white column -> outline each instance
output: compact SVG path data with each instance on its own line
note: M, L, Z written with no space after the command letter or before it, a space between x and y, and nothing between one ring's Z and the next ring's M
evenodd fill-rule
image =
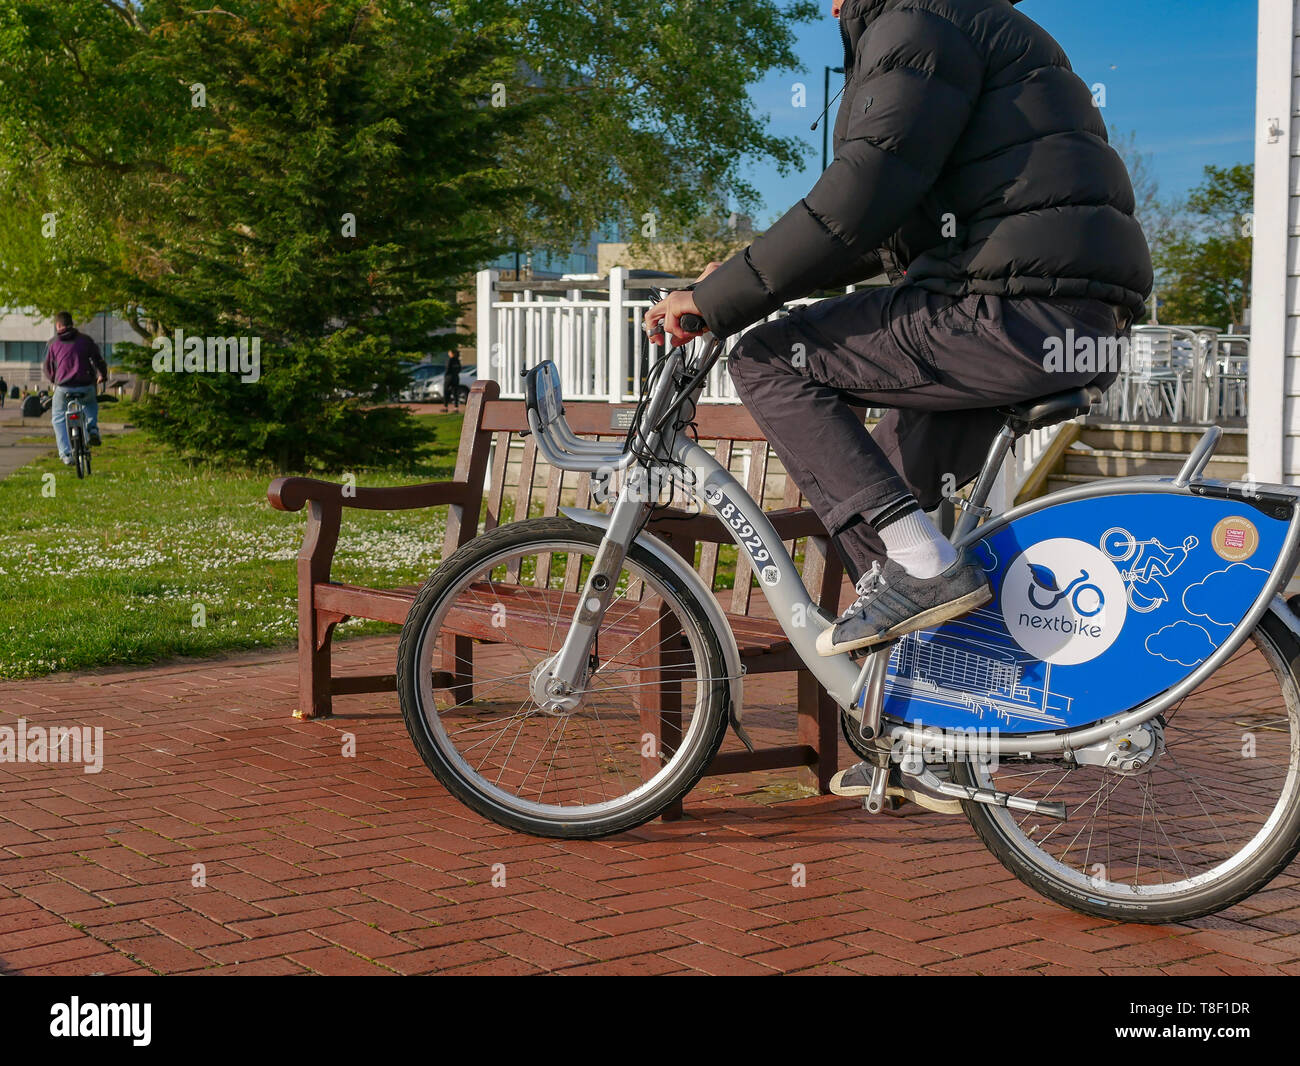
M1286 444L1288 308L1288 246L1291 239L1290 188L1295 33L1296 17L1293 0L1259 0L1254 213L1251 342L1248 375L1248 463L1250 476L1262 482L1281 482L1285 479L1284 458Z
M476 278L476 344L478 372L478 377L486 377L501 383L504 366L503 354L495 349L497 339L495 327L496 317L492 306L496 296L495 286L499 277L499 270L486 269L478 272Z
M608 326L609 332L608 359L608 398L611 403L619 403L622 399L628 372L628 336L625 305L627 270L621 267L615 267L610 270L609 283Z

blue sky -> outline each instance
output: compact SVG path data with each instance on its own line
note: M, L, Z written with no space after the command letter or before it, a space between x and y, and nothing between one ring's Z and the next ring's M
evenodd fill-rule
M1136 133L1139 148L1149 154L1163 196L1182 194L1198 182L1205 164L1227 165L1252 159L1257 18L1257 0L1023 0L1020 9L1047 29L1063 45L1075 69L1089 85L1102 81L1106 87L1105 117L1113 130ZM808 146L804 171L781 177L773 166L755 162L745 172L765 201L756 221L765 226L808 191L820 169L821 135L807 129L822 106L823 66L842 62L838 29L828 13L824 21L800 27L797 51L807 71L770 78L750 90L754 107L770 115L772 132L804 139ZM800 79L808 85L807 109L791 107L791 85ZM838 88L833 74L831 94Z

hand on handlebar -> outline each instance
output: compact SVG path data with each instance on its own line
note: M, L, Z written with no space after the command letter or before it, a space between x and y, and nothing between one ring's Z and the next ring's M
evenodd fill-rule
M674 343L680 345L706 333L708 329L695 302L693 293L689 290L678 290L647 311L643 322L652 343L663 343L665 334L671 336Z

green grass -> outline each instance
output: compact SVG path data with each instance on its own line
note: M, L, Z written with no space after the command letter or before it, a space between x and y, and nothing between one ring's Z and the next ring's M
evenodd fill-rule
M30 464L0 482L0 678L13 679L114 664L145 664L168 658L289 644L297 638L294 561L302 539L305 514L273 511L265 497L269 474L191 465L175 458L141 432L106 438L94 454L94 475L82 482L53 455ZM389 586L422 582L434 569L441 553L445 508L403 513L346 511L332 575L335 580ZM451 477L462 417L454 414L420 417L421 430L434 442L434 453L414 471L358 471L358 486L405 484ZM339 626L338 635L392 629L359 619ZM126 407L100 409L107 423L130 419Z

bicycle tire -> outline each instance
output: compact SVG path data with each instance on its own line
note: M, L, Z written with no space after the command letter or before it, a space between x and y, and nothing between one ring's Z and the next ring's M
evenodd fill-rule
M575 544L595 552L604 537L600 529L559 517L528 520L504 526L478 537L454 553L424 584L411 608L399 640L397 668L399 700L406 728L424 763L457 799L497 824L532 835L568 839L593 839L629 830L656 817L696 786L724 739L728 719L729 689L723 652L695 592L649 551L634 542L626 557L659 584L658 593L679 609L684 633L695 641L697 667L709 671L702 676L716 680L700 685L703 703L694 713L702 718L687 731L681 747L651 788L632 801L603 812L584 814L557 808L545 813L497 796L485 780L447 750L448 740L438 736L425 708L419 680L423 649L431 638L436 646L439 634L428 631L450 607L450 597L487 564L523 550L560 555L572 551Z
M1294 787L1300 772L1296 740L1300 726L1300 646L1285 623L1269 612L1251 636L1278 682L1291 726L1289 775L1286 784L1290 795L1280 796L1274 809L1275 824L1253 854L1220 877L1169 899L1131 899L1098 887L1098 881L1082 887L1077 878L1066 879L1059 871L1064 868L1037 849L1026 849L1019 834L1010 830L1012 818L1003 808L963 800L964 811L978 837L1005 868L1034 891L1073 910L1103 918L1139 923L1158 924L1189 921L1229 908L1259 891L1284 870L1300 852L1300 787ZM970 760L957 760L952 767L955 781L968 786L989 786Z

